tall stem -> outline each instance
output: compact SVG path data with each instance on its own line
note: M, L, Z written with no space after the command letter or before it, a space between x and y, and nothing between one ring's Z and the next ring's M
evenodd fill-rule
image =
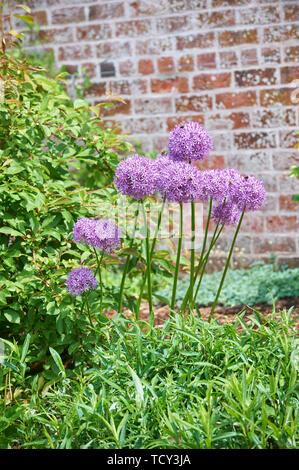
M171 304L171 310L174 310L176 295L177 283L180 264L180 260L182 244L183 224L183 205L184 204L180 203L180 229L179 227L180 232L179 235L177 252L176 263L174 277L172 293Z
M191 233L192 231L191 239L191 243L190 264L190 292L189 296L190 306L192 308L193 293L194 279L194 275L195 255L195 249L194 245L195 241L195 205L193 199L191 202Z
M227 260L225 266L218 290L213 304L211 310L208 320L210 322L212 317L219 298L222 288L230 262L233 250L241 225L244 215L244 209L239 220L232 243Z
M153 327L154 321L154 316L152 300L152 294L151 273L151 265L150 244L150 237L145 208L144 202L142 200L142 208L143 212L144 224L146 232L145 246L146 248L146 261L147 265L146 274L147 283L148 297L149 310L150 318L150 323ZM139 313L141 312L137 311L138 318L139 320Z
M122 312L123 302L123 295L125 282L131 257L129 253L126 259L123 272L120 288L120 296L118 310L120 314ZM133 235L130 242L130 247L131 249L133 245L136 228L139 212L139 206L138 204L138 208L135 213L135 217L134 230Z
M101 254L100 259L99 259L95 248L94 247L94 251L97 261L97 269L95 274L99 273L100 292L100 314L102 315L103 294L103 289L101 271L101 264L104 254L102 251Z

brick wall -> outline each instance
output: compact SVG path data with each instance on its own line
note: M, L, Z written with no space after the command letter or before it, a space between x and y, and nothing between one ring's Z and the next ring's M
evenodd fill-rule
M70 73L77 71L90 76L91 84L85 95L94 103L104 100L105 92L110 90L124 98L126 103L119 103L113 108L106 108L104 114L109 123L120 124L123 131L128 132L143 143L144 150L149 151L154 147L160 151L166 147L168 133L177 122L191 119L202 123L212 134L214 141L214 152L202 163L201 168L234 167L245 173L249 172L263 179L268 192L268 201L264 214L248 214L239 241L239 248L244 250L246 263L257 257L268 259L269 253L274 252L282 263L299 265L299 206L290 197L295 191L299 192L298 182L287 177L290 165L299 164L298 150L294 149L295 141L294 131L299 129L298 116L299 104L292 103L290 82L299 78L298 60L299 52L299 3L295 0L88 0L29 0L40 26L39 38L47 48L54 50L57 64L67 64Z

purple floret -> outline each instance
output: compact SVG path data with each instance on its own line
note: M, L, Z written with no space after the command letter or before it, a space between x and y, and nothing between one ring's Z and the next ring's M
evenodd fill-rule
M164 175L160 182L160 190L163 196L170 202L187 203L185 202L195 201L199 198L201 181L200 178L200 172L197 167L184 162L178 162L169 165L168 169L164 168Z
M67 288L71 295L75 296L80 295L87 291L96 287L97 282L92 271L86 268L79 268L70 272L67 280L65 284L66 284Z
M74 241L78 243L82 243L108 253L112 252L116 247L120 245L120 232L119 228L115 225L113 221L102 219L99 220L86 218L81 218L75 223L73 231L73 237Z
M238 184L233 184L230 191L232 201L238 206L240 210L251 211L260 210L266 201L266 192L262 182L258 179L252 176L241 176L240 180Z
M223 224L232 225L236 225L239 221L241 215L241 211L237 206L229 200L225 202L219 202L213 209L211 218L216 221L220 220L220 223Z
M175 127L171 132L168 144L169 157L176 161L203 160L209 154L213 147L213 143L210 135L207 130L202 127L198 122L187 122L189 123L182 122Z
M201 182L200 187L200 200L207 201L211 197L213 200L222 201L230 195L231 187L239 182L241 177L237 170L231 169L214 169L200 172L200 178Z
M136 155L120 162L116 170L114 178L114 182L119 192L132 197L138 200L142 199L147 196L153 194L157 191L155 178L154 175L155 170L154 167L154 161L148 157Z

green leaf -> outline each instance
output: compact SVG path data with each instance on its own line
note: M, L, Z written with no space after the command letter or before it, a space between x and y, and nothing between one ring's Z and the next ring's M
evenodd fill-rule
M3 227L1 228L0 229L0 233L1 233L13 236L24 236L23 234L16 230L10 227Z
M63 377L65 377L65 368L64 368L62 360L60 356L54 348L50 347L49 346L49 350L52 357L55 363Z
M20 317L19 313L11 309L9 309L4 312L4 315L10 323L14 323L19 324L20 322Z

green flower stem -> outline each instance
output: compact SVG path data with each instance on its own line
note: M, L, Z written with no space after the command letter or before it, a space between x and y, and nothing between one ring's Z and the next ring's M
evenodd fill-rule
M97 263L97 269L95 275L96 275L98 271L99 275L100 291L100 314L102 315L103 296L103 289L101 271L101 265L104 254L104 252L101 252L100 260L97 254L96 250L94 247L94 252L96 257Z
M180 203L180 230L178 243L177 254L175 270L174 277L172 293L171 304L171 310L174 310L176 295L178 276L180 264L180 260L182 244L183 224L183 205L184 204Z
M212 198L210 198L209 207L208 217L206 226L205 231L202 248L199 262L193 280L193 285L195 284L197 277L203 262L204 255L207 239L208 231L210 220L212 208ZM191 303L192 301L193 294L191 297L191 278L190 280L190 284L183 300L183 302L180 310L181 312L185 310L187 304L190 297L190 299Z
M212 318L213 314L219 298L222 288L226 275L230 262L233 250L241 225L244 215L244 211L243 211L236 229L235 233L231 246L222 277L220 283L214 302L212 306L208 320L210 322Z
M147 282L148 298L149 309L150 319L150 323L153 327L154 323L154 314L152 300L152 293L151 272L151 266L150 245L150 235L148 226L147 221L145 206L143 200L142 202L142 208L143 212L144 224L146 231L145 247L146 249L146 264L147 262L146 277ZM138 321L139 319L139 314L140 312L138 310Z
M131 257L130 253L126 259L123 272L120 288L120 295L118 311L120 313L122 312L123 302L123 295L125 282ZM132 248L134 241L135 234L136 228L139 212L139 205L138 203L138 208L135 213L135 219L133 237L131 238L129 247Z
M191 239L191 243L190 264L190 286L189 284L190 292L189 296L190 308L192 305L193 296L194 284L194 276L195 256L195 246L194 248L195 240L195 204L193 200L191 202L191 233L192 231Z
M85 293L85 297L84 295L86 302L87 312L90 324L92 328L94 327L91 317L88 301L88 297ZM83 300L83 304L84 306L84 302ZM82 308L83 310L83 307Z
M158 217L157 225L154 236L150 252L150 261L151 259L150 266L151 266L154 250L156 243L158 232L160 228L162 218L162 214L165 206L166 199L164 196L162 203L160 211ZM136 314L136 319L139 319L139 315L141 302L145 284L146 282L146 274L144 278L143 278L137 303ZM147 268L148 270L148 265Z

